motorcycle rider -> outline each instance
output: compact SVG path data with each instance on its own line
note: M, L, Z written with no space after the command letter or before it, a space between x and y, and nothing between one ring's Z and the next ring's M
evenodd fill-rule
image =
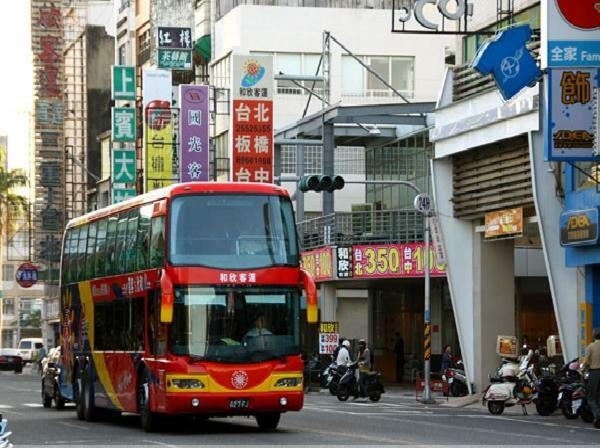
M352 364L352 359L350 353L350 345L351 345L349 340L344 340L340 349L337 355L336 362L337 366L346 366Z
M595 329L594 342L587 346L584 366L589 372L588 395L588 403L594 415L594 426L600 429L600 329Z
M360 339L358 343L359 352L358 353L358 357L359 377L358 382L359 390L361 397L367 397L366 389L366 385L365 385L367 374L371 369L371 365L370 352L364 339Z

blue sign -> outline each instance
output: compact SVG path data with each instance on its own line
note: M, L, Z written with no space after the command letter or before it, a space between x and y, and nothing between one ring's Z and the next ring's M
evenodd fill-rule
M520 25L508 28L500 32L494 37L485 42L478 52L472 64L473 68L484 75L492 73L500 92L505 100L509 100L524 88L533 85L543 75L526 47L526 43L530 40L532 33L529 25Z
M598 227L599 217L598 208L581 210L572 210L562 213L560 217L560 242L561 246L574 246L595 245L598 241Z
M548 41L548 67L600 67L600 40L586 40L584 41Z

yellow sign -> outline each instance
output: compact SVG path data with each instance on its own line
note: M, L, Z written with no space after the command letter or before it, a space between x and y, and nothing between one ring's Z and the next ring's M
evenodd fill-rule
M515 237L523 234L523 208L515 208L513 209L509 209L487 213L485 216L485 238Z
M173 138L173 118L170 110L166 109L160 109L148 112L145 136L146 134L146 157L145 161L146 167L146 192L167 186L172 184L174 179L174 173L173 160L176 150Z

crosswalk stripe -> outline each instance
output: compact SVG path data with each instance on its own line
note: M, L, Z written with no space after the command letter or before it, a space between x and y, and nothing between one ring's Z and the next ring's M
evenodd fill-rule
M13 407L14 406L8 405L6 405L0 404L0 409L12 409Z
M35 408L44 406L40 403L23 403L23 406L28 407Z

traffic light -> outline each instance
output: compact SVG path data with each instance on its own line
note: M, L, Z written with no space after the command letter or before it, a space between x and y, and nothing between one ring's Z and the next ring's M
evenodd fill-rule
M298 182L298 187L301 192L313 191L317 192L324 191L333 192L334 190L338 190L343 188L345 184L343 177L336 175L332 176L324 175L313 175L309 176L302 176Z

